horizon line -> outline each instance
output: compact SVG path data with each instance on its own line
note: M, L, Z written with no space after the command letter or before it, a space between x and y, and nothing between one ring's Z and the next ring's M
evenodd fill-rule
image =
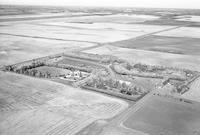
M172 8L168 7L159 7L161 8L155 7L141 7L137 6L139 7L125 6L97 6L87 5L89 6L83 5L48 5L32 4L3 4L5 3L1 4L0 2L0 6L31 6L35 7L33 6L38 7L36 6L45 7L82 7L93 8L97 7L95 8L131 8L146 9L168 9L183 10L200 10L200 8L180 8L170 7Z

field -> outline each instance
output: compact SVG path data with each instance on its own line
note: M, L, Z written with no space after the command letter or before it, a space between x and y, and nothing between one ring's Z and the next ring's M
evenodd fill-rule
M200 28L198 27L182 27L177 29L164 32L162 32L154 35L162 36L175 37L184 37L188 38L186 37L191 38L200 38Z
M14 64L20 62L37 58L50 55L72 50L88 47L95 45L97 44L92 43L73 41L63 41L55 40L43 39L35 38L23 37L7 35L1 35L0 38L0 43L1 41L0 48L0 63L1 67L3 65Z
M107 54L119 57L133 63L142 63L150 65L160 65L169 67L173 67L189 69L193 70L200 71L199 62L200 64L200 58L199 56L183 55L178 54L174 54L159 52L142 50L132 49L118 47L112 46L102 46L104 47L100 47L84 51L84 52L96 54Z
M110 118L116 115L120 112L127 108L128 104L120 100L108 97L98 94L81 90L80 89L45 80L28 77L11 73L0 72L0 114L0 134L12 135L13 134L17 135L26 134L38 135L45 134L57 135L74 134L89 124L98 119L105 119Z
M62 19L66 22L84 23L113 23L126 24L137 23L141 23L146 21L155 20L159 19L159 16L151 15L147 15L131 14L123 13L115 14L109 13L112 15L106 14L108 15L97 15L80 17L76 17L68 19Z
M198 79L194 81L191 85L190 90L182 95L184 98L197 101L200 102L200 89L199 91L200 85L200 78L198 78Z
M27 14L19 15L21 14L15 15L6 15L0 16L0 22L7 20L7 22L10 18L10 20L21 19L23 20L24 19L30 18L28 19L34 18L32 19L37 18L42 17L40 18L50 17L65 16L69 15L68 16L71 14L63 13L42 13L40 14L33 14L29 15L31 14Z
M125 40L111 43L110 44L114 46L117 46L125 48L146 50L153 51L170 53L177 54L196 55L200 55L200 48L199 44L200 40L199 38L195 38L179 37L173 37L161 36L151 35L141 40L139 39L135 40L134 38L132 39Z
M0 5L0 67L9 65L1 69L6 71L0 71L0 135L70 135L78 133L84 135L88 134L101 135L178 135L200 135L200 100L199 83L200 79L195 80L191 85L190 89L186 86L179 88L171 85L169 77L175 78L174 85L178 83L182 83L181 79L190 79L198 73L194 72L170 69L165 67L170 67L200 71L200 10L193 10L130 8L70 7L26 6L12 6ZM182 95L177 94L175 88L182 90L187 91ZM172 90L175 92L173 99L170 95ZM177 99L176 95L190 100L181 99ZM154 67L144 65L158 65L163 67ZM49 55L44 59L32 60ZM20 64L15 64L29 60L31 61ZM157 95L166 94L165 98ZM88 54L100 54L105 56L93 55ZM137 97L137 101L132 99Z
M169 28L173 28L173 26L157 26L151 25L133 24L123 24L119 23L105 22L97 23L91 22L93 23L89 23L83 22L85 23L77 22L69 22L60 21L62 22L56 21L58 22L54 22L40 23L38 24L43 24L49 26L54 26L70 28L78 29L95 30L101 30L99 31L106 30L114 31L123 32L121 31L128 32L137 33L137 31L140 35L140 33L145 34L152 33L156 31L164 30Z
M102 43L105 42L109 42L121 40L126 39L137 36L141 35L143 33L133 33L124 31L120 31L116 32L115 30L111 30L107 29L98 30L92 29L94 30L83 29L71 28L67 27L51 26L38 25L28 24L19 24L17 25L7 26L1 27L1 32L2 34L6 34L20 36L27 36L33 38L56 39L54 40L64 40L64 41L68 40L72 41L76 40L77 41L93 43L98 42ZM28 28L32 27L31 28L31 29Z
M74 40L83 42L96 43L114 42L115 41L123 40L139 36L157 31L164 30L172 27L168 26L162 26L140 25L134 25L109 23L105 25L105 23L93 24L80 24L74 23L54 22L52 25L50 20L48 23L43 22L42 24L38 23L28 23L14 24L7 26L3 26L2 25L0 34L7 35L11 35L25 37L35 38L50 39L66 41L74 41Z
M176 20L181 21L195 22L200 22L200 16L178 16Z
M153 97L138 111L128 118L127 119L123 124L126 128L131 129L138 130L142 132L146 133L150 135L198 135L199 133L200 117L200 108L199 110L200 104L198 103L189 103L181 102L178 100L168 98L158 97Z

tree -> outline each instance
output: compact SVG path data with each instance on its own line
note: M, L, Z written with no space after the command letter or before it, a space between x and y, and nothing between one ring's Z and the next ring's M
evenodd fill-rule
M27 69L26 71L25 69L24 74L28 75L29 73Z
M122 83L120 81L117 87L118 90L121 90L122 88Z
M135 64L134 67L135 68L140 69L138 70L145 72L143 71L147 71L148 67L148 66L143 64L137 63L139 64Z
M131 70L132 68L132 67L128 62L126 66L127 70Z
M118 81L115 81L113 86L115 87L113 88L118 88L120 84L121 83L117 80Z
M43 75L40 71L39 73L39 77L43 77Z
M97 86L97 81L94 77L93 82L95 89Z
M31 70L31 76L35 76L35 70Z
M22 74L24 73L24 71L21 67L21 69L19 69L19 73Z
M121 88L120 93L124 94L125 92L126 94L126 90L122 89Z
M47 78L51 78L51 75L47 70L45 76Z
M14 72L19 73L20 73L20 69L18 69Z
M122 84L122 89L126 89L125 90L127 89L127 85L124 81Z
M80 76L81 79L83 76L81 71L79 76Z
M114 86L114 82L113 79L110 78L108 81L108 85L109 87L113 87Z
M102 78L98 78L97 85L97 87L101 89L105 89L105 87L103 86L105 86L104 82Z
M94 86L94 81L91 79L89 79L86 83L87 86L94 87L95 85Z
M10 71L14 71L14 67L10 65L11 66L7 66L6 65L5 70Z

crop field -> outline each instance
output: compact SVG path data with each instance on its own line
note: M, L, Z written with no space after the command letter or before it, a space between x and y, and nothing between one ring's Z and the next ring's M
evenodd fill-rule
M84 52L88 53L97 54L104 54L116 56L118 57L126 60L133 63L142 63L150 65L160 65L169 67L173 67L189 69L193 70L200 71L199 62L200 64L200 58L199 56L183 55L178 54L174 54L159 52L150 51L133 49L124 48L112 46L102 46L104 47L100 47L84 51Z
M197 101L200 102L200 89L199 91L200 85L200 78L198 78L198 79L194 81L191 85L190 90L182 95L184 98Z
M29 19L34 18L32 19L39 17L50 17L65 16L69 15L71 14L62 13L58 13L60 14L56 13L52 14L54 13L42 13L40 14L33 14L29 15L31 14L27 14L19 15L20 14L16 15L6 15L0 16L0 23L2 20L6 20L13 19L11 20L18 19L22 19L31 18Z
M155 34L156 35L161 36L176 37L181 37L196 38L200 38L200 28L198 27L183 27L176 29L172 30L159 33Z
M109 42L121 40L126 39L137 36L141 35L142 33L122 31L118 31L118 32L111 30L107 29L99 30L77 29L64 27L52 26L37 25L29 24L15 24L17 25L7 26L1 27L1 33L3 34L12 35L29 37L34 38L52 39L57 40L64 40L64 41L68 40L72 41L77 40L75 41L90 42L101 42L99 43L105 42Z
M1 41L0 48L0 63L1 67L3 65L13 64L27 60L31 60L32 59L50 55L72 50L77 49L88 47L95 45L97 44L92 43L73 41L63 41L55 40L43 39L35 38L23 37L7 35L1 35L0 38L0 43Z
M63 20L66 22L85 23L115 23L128 24L135 23L139 23L152 20L156 20L159 19L159 16L149 15L130 14L122 13L123 14L103 15L105 16L98 15L79 17L75 17L67 19L58 19L60 20L58 21Z
M200 116L200 108L199 110L200 104L198 103L192 103L180 102L179 100L175 99L160 97L154 96L139 110L135 113L129 117L127 118L123 124L126 128L131 129L138 130L142 132L146 133L150 135L194 135L199 134Z
M49 22L41 23L45 25L46 25L62 27L81 29L96 30L105 30L120 31L118 32L123 31L136 33L135 32L141 33L140 32L144 34L162 30L174 27L172 26L157 26L151 25L133 24L127 24L113 23L109 22L95 23L82 23L70 22L70 23L62 21L61 22L57 21L58 22Z
M50 20L47 24L45 22L41 24L39 23L32 24L30 23L12 24L14 25L5 26L1 27L1 31L0 34L8 35L23 36L21 37L40 38L47 39L62 40L64 41L68 40L73 41L73 40L85 42L99 42L97 43L111 42L128 39L157 31L167 29L172 27L170 26L160 26L146 25L142 25L138 24L138 25L121 24L109 23L85 24L57 22L53 22L53 24L52 25Z
M192 15L194 16L178 16L176 20L181 21L194 22L200 22L200 16L196 16Z
M75 88L50 81L15 74L11 73L0 72L0 114L0 134L5 135L13 135L11 134L19 135L23 134L42 135L58 135L74 134L89 124L98 119L105 119L110 118L116 115L128 107L127 103L123 101L98 94L81 90L77 88Z
M114 46L117 46L125 48L136 49L147 50L161 52L171 53L176 54L195 55L200 55L200 49L199 45L200 39L196 38L177 37L173 37L161 36L151 35L141 40L139 39L135 40L134 38L132 39L124 40L111 43L110 44Z

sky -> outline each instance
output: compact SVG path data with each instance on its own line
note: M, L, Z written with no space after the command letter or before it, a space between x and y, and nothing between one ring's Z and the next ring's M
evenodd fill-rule
M10 4L29 5L51 5L60 6L58 5L65 6L102 6L123 7L138 7L163 8L187 8L194 9L192 8L199 9L200 9L200 0L0 0L0 4Z

